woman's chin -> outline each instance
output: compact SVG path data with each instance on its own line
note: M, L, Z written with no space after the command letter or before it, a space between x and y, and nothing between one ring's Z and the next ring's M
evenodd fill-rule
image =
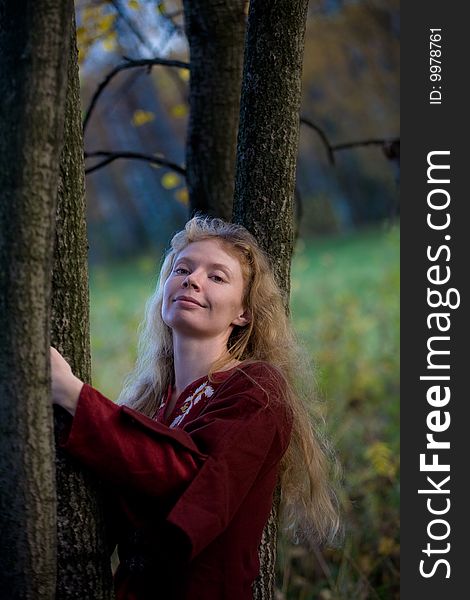
M207 327L205 327L201 324L195 323L194 320L182 318L172 320L167 324L171 329L174 333L191 337L206 337L208 332Z

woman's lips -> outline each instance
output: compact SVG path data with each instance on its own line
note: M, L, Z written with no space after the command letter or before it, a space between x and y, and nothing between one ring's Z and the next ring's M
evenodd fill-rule
M177 296L174 300L174 302L179 301L191 303L195 304L201 307L205 307L202 304L195 299L191 297L185 296Z

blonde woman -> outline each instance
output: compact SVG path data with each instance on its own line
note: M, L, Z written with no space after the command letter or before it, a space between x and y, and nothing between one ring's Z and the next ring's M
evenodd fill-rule
M115 404L75 377L61 355L51 348L53 402L63 406L73 417L62 447L107 482L114 497L109 510L120 561L115 577L117 600L171 599L180 600L251 600L253 582L259 573L258 546L270 512L276 483L280 479L284 522L298 536L319 543L333 539L338 528L337 508L329 477L330 461L312 421L301 380L300 355L268 260L246 228L217 219L196 216L174 237L162 266L156 291L149 301L141 334L137 364Z

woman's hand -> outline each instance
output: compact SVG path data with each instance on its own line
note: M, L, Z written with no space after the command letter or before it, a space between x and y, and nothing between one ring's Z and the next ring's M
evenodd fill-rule
M74 416L77 405L80 392L83 386L83 382L73 375L70 366L62 356L55 348L51 347L50 350L51 374L52 402L61 406Z

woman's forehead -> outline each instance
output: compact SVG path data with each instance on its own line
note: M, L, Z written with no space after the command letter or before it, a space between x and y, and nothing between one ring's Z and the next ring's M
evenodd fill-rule
M228 266L240 265L240 260L230 244L221 240L215 239L206 239L198 241L191 242L176 254L175 260L185 259L196 260L202 260L205 262L224 263Z

